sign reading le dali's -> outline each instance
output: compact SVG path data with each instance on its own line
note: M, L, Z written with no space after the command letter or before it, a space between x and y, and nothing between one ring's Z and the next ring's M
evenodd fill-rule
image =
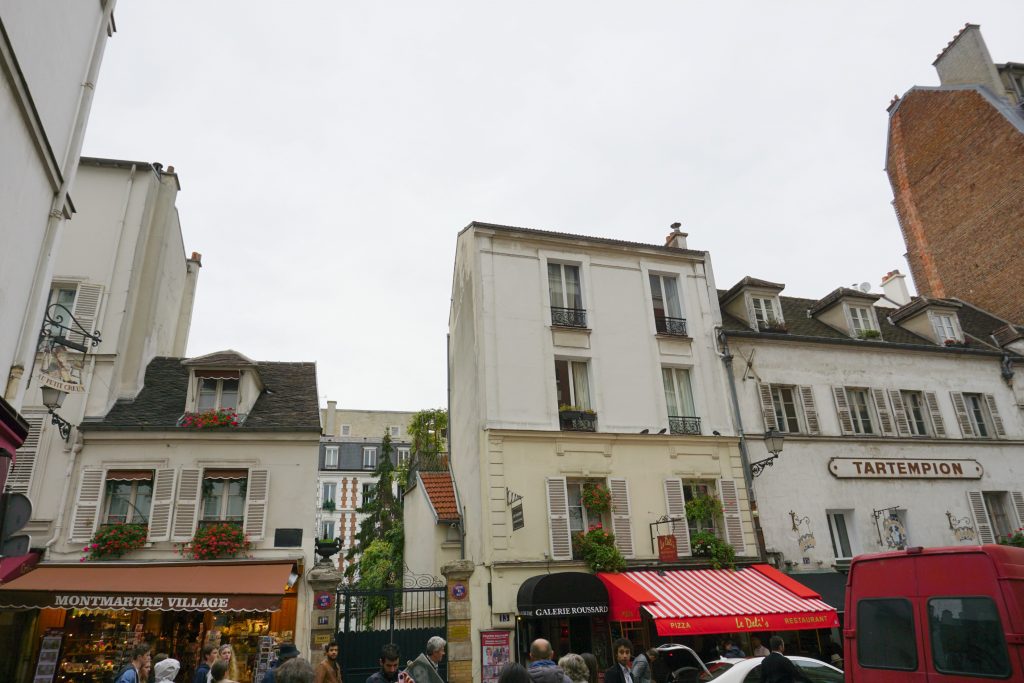
M829 470L832 475L839 478L930 479L980 479L983 474L983 467L975 460L910 459L840 458L832 458L829 462Z

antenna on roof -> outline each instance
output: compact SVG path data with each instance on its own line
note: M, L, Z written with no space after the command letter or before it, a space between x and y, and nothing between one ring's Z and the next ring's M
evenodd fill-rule
M865 293L866 293L870 292L871 288L871 284L868 282L862 282L859 286L859 290Z

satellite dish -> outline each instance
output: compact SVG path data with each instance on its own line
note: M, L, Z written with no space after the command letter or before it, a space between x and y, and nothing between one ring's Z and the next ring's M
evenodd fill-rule
M864 292L865 293L870 292L871 288L871 284L868 282L862 282L859 286L860 291Z

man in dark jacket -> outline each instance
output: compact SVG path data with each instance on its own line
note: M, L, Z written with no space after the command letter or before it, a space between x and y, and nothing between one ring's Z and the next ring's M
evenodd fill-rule
M528 674L534 683L571 683L570 679L564 672L553 660L554 653L551 645L546 639L536 639L530 646L530 663L528 669Z
M216 661L219 655L216 647L210 644L202 646L201 653L201 660L193 676L192 683L207 683L212 663Z
M277 661L275 667L267 671L263 679L263 683L276 683L276 676L277 668L289 660L297 658L300 653L293 643L283 643L280 647Z
M630 667L630 660L632 652L632 642L625 638L618 638L612 644L612 651L616 661L614 665L605 672L604 677L604 683L633 683L633 680Z
M770 640L771 653L761 662L761 683L794 683L801 681L808 683L812 683L784 654L785 645L783 639L778 636L772 636Z
M399 668L400 652L398 646L393 643L388 643L382 646L379 659L381 669L367 679L366 683L396 683L399 679Z

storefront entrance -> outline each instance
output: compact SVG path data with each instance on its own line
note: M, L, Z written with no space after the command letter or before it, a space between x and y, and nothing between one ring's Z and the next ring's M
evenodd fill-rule
M611 666L608 612L608 594L604 584L592 574L579 572L561 572L531 577L521 584L517 597L517 632L516 636L518 660L525 663L528 657L530 643L537 638L544 638L551 643L557 657L570 652L590 652L597 656L600 666L605 667Z

